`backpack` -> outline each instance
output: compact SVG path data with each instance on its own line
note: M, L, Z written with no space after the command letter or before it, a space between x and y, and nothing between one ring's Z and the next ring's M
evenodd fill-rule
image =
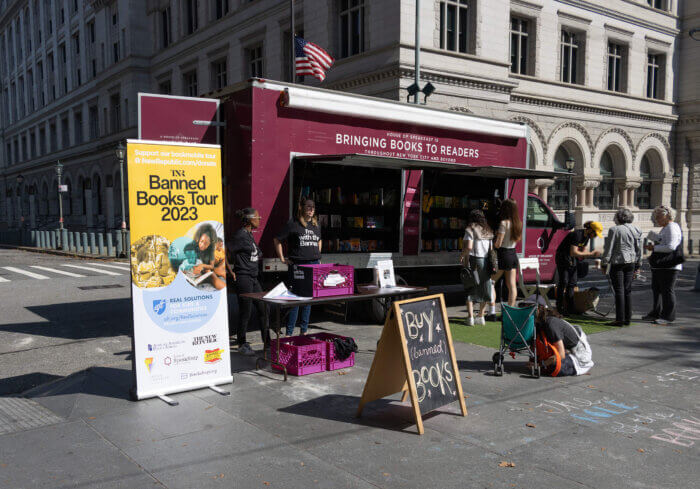
M561 368L561 358L558 351L554 347L547 339L542 331L538 331L536 336L535 343L536 352L538 360L541 362L553 356L557 357L553 368L549 374L553 377L557 376Z

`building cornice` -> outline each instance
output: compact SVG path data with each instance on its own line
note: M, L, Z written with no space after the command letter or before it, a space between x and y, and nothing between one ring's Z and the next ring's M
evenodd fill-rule
M602 115L607 116L669 124L676 122L678 116L671 116L655 115L647 113L621 109L612 109L608 106L602 106L580 103L525 94L511 94L511 103L516 103L558 109Z
M612 9L583 0L556 0L557 2L579 8L614 19L642 27L675 37L679 34L679 30L675 28L671 28L648 21L642 18L625 14ZM650 9L654 12L671 18L677 20L677 16L655 9ZM648 7L636 2L629 2L641 8L649 9Z

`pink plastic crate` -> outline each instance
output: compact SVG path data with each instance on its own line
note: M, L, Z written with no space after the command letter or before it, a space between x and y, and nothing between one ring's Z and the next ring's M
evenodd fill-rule
M279 340L279 361L277 358L277 340L271 340L271 358L286 366L288 374L299 376L326 371L326 352L327 348L323 342L314 339L306 336L295 336L284 338ZM273 368L280 370L282 369L273 364Z
M354 366L355 354L353 351L350 356L344 360L339 360L335 355L335 349L333 339L336 338L344 338L343 336L322 332L309 335L306 337L316 339L323 342L327 345L326 356L326 363L327 371L351 367Z
M295 278L292 287L292 291L296 294L303 297L324 297L342 295L349 295L354 293L354 270L353 266L333 264L311 264L297 266L298 277L295 272Z

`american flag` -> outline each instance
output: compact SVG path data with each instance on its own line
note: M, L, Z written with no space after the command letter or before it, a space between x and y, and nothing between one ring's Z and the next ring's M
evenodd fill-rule
M313 43L306 41L299 37L295 36L295 64L297 76L311 75L323 82L326 76L325 72L332 66L334 60L324 49Z

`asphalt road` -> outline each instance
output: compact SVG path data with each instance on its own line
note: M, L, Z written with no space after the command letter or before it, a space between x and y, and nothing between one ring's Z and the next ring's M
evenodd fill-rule
M126 262L90 260L13 250L0 249L0 303L2 307L0 317L0 395L21 392L32 387L95 365L116 366L128 365L131 346L129 332L131 328L129 287L130 283L129 268Z

